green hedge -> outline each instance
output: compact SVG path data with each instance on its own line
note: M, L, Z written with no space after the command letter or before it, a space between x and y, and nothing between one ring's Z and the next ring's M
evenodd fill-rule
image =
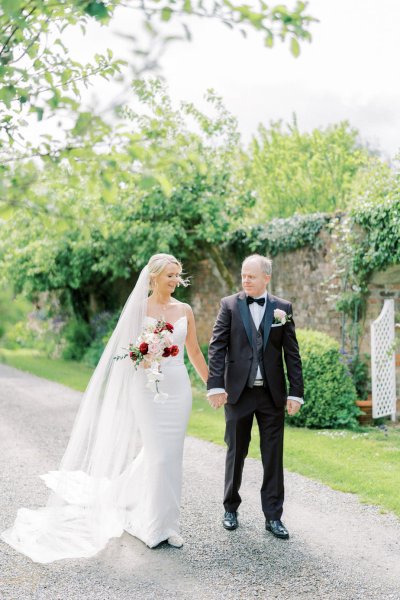
M289 423L296 426L314 428L354 428L358 426L356 418L360 411L355 404L356 398L356 391L348 369L342 360L338 343L328 335L320 332L300 329L297 333L302 360L305 388L304 405L296 416L287 418Z
M351 375L339 350L339 344L332 338L326 334L316 331L297 329L297 335L302 359L305 384L305 404L295 417L288 417L288 423L299 427L320 428L358 428L357 416L360 412L355 403L357 396ZM186 357L186 362L190 375L196 377L194 369ZM206 360L207 356L208 345L202 343L201 348Z

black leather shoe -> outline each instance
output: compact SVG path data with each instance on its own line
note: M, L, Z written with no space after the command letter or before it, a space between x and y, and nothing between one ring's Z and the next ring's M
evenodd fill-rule
M289 533L283 524L281 520L266 520L266 530L271 532L275 537L282 539L288 539L289 537Z
M228 530L235 530L239 525L237 516L237 512L230 512L226 511L224 515L223 523L223 527Z

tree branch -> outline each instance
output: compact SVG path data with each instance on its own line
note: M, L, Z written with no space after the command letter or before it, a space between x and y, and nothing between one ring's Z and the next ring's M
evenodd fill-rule
M3 46L0 51L0 56L2 55L5 50L8 46L12 38L18 30L19 28L18 24L17 26L15 26L11 33L5 42ZM36 9L38 7L34 6L31 11L27 14L26 18L30 18L28 17L31 16Z
M235 284L230 272L225 265L225 263L218 247L211 244L208 248L208 252L212 260L216 266L220 274L224 281L227 285L230 291L234 291L235 287Z

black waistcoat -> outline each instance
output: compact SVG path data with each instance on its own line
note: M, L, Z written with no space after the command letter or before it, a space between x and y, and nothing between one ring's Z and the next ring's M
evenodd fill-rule
M252 332L252 339L253 355L250 372L247 382L247 386L251 388L254 386L254 382L256 377L258 366L260 366L261 373L265 386L266 381L265 368L264 370L263 353L264 315L262 319L258 330L257 330L253 319L250 312L250 320Z

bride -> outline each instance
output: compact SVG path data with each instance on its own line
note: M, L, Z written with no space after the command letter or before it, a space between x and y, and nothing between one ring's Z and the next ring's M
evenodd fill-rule
M202 380L206 383L208 369L198 344L193 313L189 305L175 300L172 296L177 286L188 284L182 277L182 266L176 258L166 253L153 255L142 271L135 287L128 299L115 329L92 376L81 402L68 445L58 470L40 476L51 490L47 506L35 510L19 509L13 526L2 533L1 539L36 562L46 563L65 558L90 557L105 547L110 538L120 536L125 530L152 548L164 541L175 547L182 546L179 523L184 438L191 408L191 385L184 362L184 345L192 363ZM160 391L169 397L162 403L154 401L154 393L148 388L146 372L141 364L136 371L130 360L114 360L115 356L138 338L144 327L161 318L173 325L173 343L179 347L179 354L162 359L163 380L159 383Z

